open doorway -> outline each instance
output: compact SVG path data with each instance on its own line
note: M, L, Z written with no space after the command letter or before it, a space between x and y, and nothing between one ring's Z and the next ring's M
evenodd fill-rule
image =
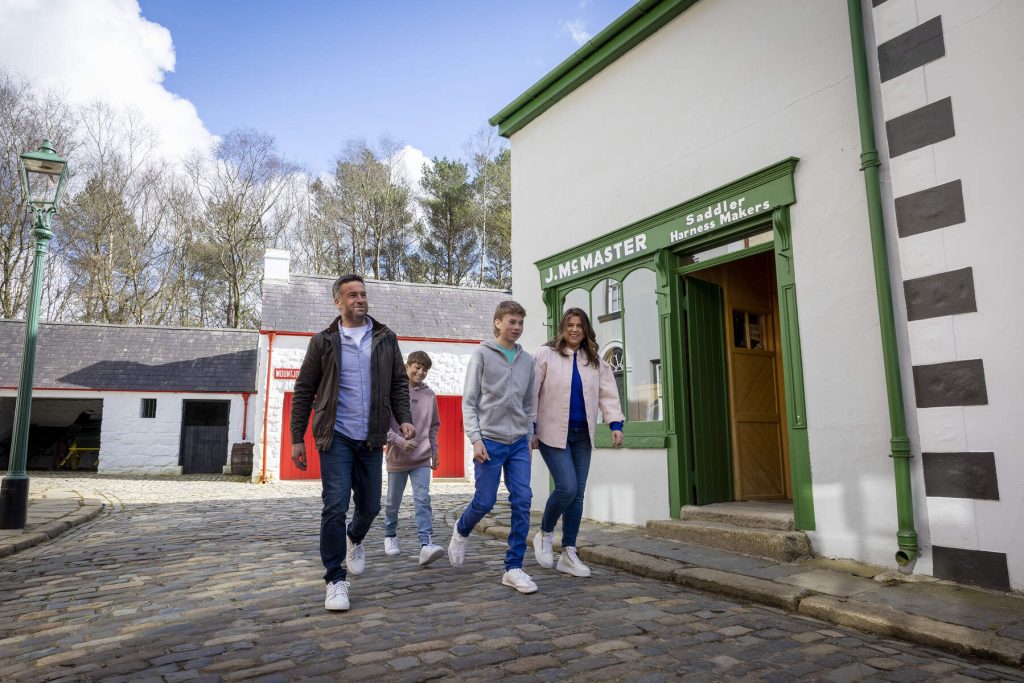
M694 477L694 499L699 505L731 501L791 501L792 489L784 391L779 310L773 251L762 250L752 255L722 261L684 275L687 338L686 355L690 410L688 416Z
M96 471L99 462L103 405L102 399L75 399L33 398L27 447L27 468L37 470L83 470ZM2 397L0 401L0 468L8 468L14 424L16 401L15 397Z

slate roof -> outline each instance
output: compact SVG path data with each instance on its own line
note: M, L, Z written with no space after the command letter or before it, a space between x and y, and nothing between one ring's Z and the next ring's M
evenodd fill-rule
M511 298L510 291L372 280L366 280L370 316L385 324L401 337L418 337L460 340L480 340L490 337L493 312L498 303ZM294 275L287 281L264 281L263 286L262 330L285 332L320 332L339 314L332 301L333 277Z
M255 392L258 332L242 330L64 323L41 323L36 350L34 388L71 388L103 390L210 392ZM25 329L23 321L0 320L0 387L18 386Z

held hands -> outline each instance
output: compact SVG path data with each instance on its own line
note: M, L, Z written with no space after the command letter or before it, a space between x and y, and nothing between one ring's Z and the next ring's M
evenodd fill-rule
M620 430L612 431L612 448L621 448L623 444L623 432Z
M408 423L402 423L400 427L403 437L407 441L414 438L416 436L416 432L415 428L412 424Z
M539 438L535 435L530 437L530 447L531 451L539 449Z
M479 440L473 443L473 457L474 461L481 464L490 460L489 456L482 440Z
M305 445L301 443L297 444L293 444L292 447L291 458L293 463L299 470L304 471L307 469L307 461Z
M402 448L405 452L410 453L414 451L418 447L418 442L412 439L409 439L404 441Z

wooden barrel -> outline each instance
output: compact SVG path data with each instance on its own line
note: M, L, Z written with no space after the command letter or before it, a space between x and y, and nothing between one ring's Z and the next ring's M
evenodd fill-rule
M231 454L231 471L233 475L251 476L253 464L253 443L249 442L241 442L232 445Z

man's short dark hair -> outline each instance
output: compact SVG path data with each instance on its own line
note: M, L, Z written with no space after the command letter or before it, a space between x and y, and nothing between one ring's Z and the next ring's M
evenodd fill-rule
M355 281L365 284L364 278L357 274L351 273L340 276L334 283L332 289L332 298L337 299L340 290L344 284Z
M406 365L410 365L414 363L420 364L424 369L428 370L432 367L432 362L429 356L426 352L419 350L411 352L406 360Z

